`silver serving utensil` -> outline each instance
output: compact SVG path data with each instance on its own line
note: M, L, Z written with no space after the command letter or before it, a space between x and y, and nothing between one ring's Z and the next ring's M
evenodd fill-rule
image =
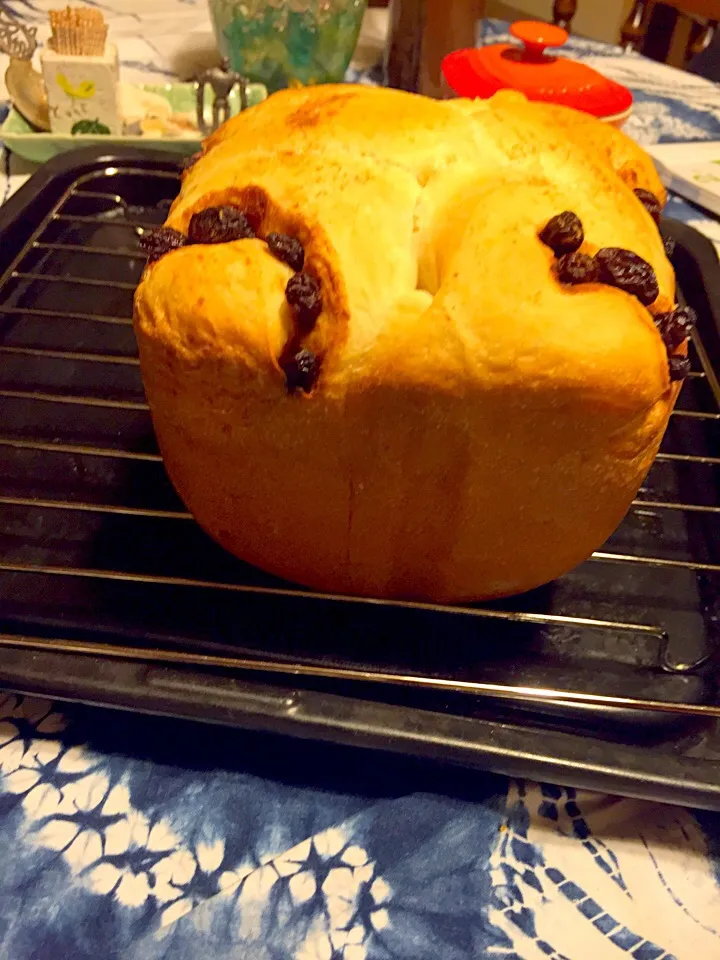
M10 63L5 75L6 86L13 104L29 123L40 130L49 131L50 125L47 96L42 75L32 67L31 60L37 47L36 28L25 26L7 15L0 13L0 50L10 56Z

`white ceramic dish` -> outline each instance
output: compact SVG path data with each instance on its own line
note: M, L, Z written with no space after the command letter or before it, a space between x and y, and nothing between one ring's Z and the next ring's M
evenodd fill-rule
M36 131L16 109L12 108L0 129L0 139L13 153L32 162L42 163L61 153L89 145L129 146L145 149L163 150L189 156L198 149L203 138L199 131L195 135L171 137L167 136L135 135L112 136L99 133L75 134L75 135ZM148 93L158 94L169 102L174 113L191 114L195 111L195 83L169 83L164 85L143 85L140 89ZM267 90L263 84L248 84L248 108L267 98ZM230 97L231 114L235 114L240 111L239 93L236 89Z
M720 142L692 142L688 143L658 144L646 148L653 158L660 177L666 188L720 216Z

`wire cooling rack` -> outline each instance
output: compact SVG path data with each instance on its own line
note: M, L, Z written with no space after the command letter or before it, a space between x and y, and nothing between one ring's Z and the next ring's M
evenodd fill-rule
M144 231L162 223L178 186L178 172L165 163L95 160L82 166L65 161L48 174L25 218L16 204L12 224L0 222L5 252L0 288L0 643L22 677L33 656L72 656L105 672L109 692L121 661L241 677L259 689L279 673L296 694L412 712L484 724L488 709L511 711L504 719L569 736L569 725L604 742L647 735L648 726L669 736L679 718L709 722L720 716L715 697L714 662L720 576L720 386L714 367L720 338L706 274L710 268L679 240L676 266L683 293L701 315L691 351L693 366L656 462L622 526L588 562L548 587L509 601L460 607L318 594L274 579L228 556L199 530L166 478L144 398L132 328L132 296L145 262L137 241ZM35 676L30 688L146 709L138 690L104 696ZM386 726L384 744L404 749ZM181 713L186 689L170 711Z

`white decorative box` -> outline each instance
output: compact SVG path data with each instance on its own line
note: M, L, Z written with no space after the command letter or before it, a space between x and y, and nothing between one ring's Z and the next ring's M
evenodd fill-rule
M53 132L69 134L99 134L122 135L122 122L119 101L119 64L117 48L108 42L103 55L88 56L60 54L46 47L42 52L40 59L48 97L51 128Z

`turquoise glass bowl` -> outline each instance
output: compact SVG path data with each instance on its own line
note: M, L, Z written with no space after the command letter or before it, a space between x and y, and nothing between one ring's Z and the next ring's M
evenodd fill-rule
M355 48L366 4L364 0L209 0L210 11L219 48L222 55L228 58L232 67L251 80L262 83L271 91L290 86L342 81Z

